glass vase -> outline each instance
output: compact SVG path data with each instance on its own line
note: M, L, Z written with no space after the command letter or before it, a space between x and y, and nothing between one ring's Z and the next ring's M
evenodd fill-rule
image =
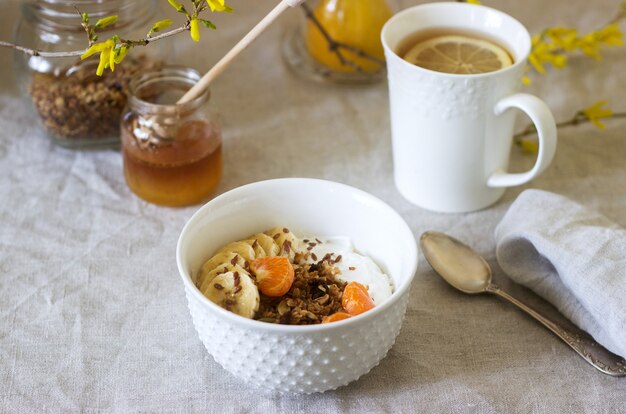
M378 81L384 78L385 70L384 54L379 35L384 24L392 16L392 9L386 0L320 0L312 3L307 2L302 5L303 17L298 23L286 31L283 41L283 58L297 73L313 79L341 83L369 83Z

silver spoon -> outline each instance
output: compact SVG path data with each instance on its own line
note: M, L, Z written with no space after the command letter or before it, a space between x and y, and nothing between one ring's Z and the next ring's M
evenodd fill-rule
M487 262L471 248L459 241L440 232L429 231L422 234L420 244L424 255L431 266L439 275L451 285L462 292L470 294L487 293L495 294L509 301L534 318L558 336L579 354L585 360L603 373L617 377L626 376L626 361L619 356L612 353L599 344L587 333L575 327L567 329L542 315L502 290L496 285L492 283L492 275L491 270Z

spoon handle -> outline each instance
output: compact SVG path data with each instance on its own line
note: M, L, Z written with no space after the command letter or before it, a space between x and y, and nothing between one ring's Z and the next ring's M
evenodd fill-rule
M497 285L491 284L487 287L487 291L507 300L534 318L559 337L580 355L585 360L597 369L606 374L617 377L626 376L626 361L621 357L610 352L594 340L590 335L576 327L568 329L552 321L501 289Z

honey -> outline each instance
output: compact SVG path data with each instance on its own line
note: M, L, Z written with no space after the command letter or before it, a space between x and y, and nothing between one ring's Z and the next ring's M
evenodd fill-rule
M167 67L144 74L130 83L130 99L121 121L121 136L125 178L128 186L137 196L151 203L167 206L185 206L199 203L208 199L214 192L220 181L222 173L222 141L219 125L204 108L209 96L208 90L196 99L181 104L177 103L180 97L201 78L195 70L179 67Z
M196 204L205 200L212 195L221 178L222 170L222 146L219 131L210 124L202 121L191 121L181 127L178 135L171 145L140 147L130 131L126 130L122 133L125 180L132 191L141 198L152 203L167 206L180 206Z

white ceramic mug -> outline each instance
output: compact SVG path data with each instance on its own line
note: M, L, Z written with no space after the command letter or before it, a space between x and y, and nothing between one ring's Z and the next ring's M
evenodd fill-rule
M381 34L388 70L395 183L401 194L411 202L426 209L443 212L464 212L484 208L497 201L503 194L506 187L521 185L531 180L545 170L555 154L557 137L555 121L550 111L543 101L532 95L518 93L531 47L530 35L523 25L513 18L497 10L482 6L463 3L434 3L419 5L399 12L386 23ZM441 73L422 68L404 60L395 53L402 41L414 33L429 28L450 28L484 33L487 37L495 39L512 53L515 62L512 66L493 72L469 75ZM532 169L524 173L507 173L515 118L515 112L510 109L515 107L526 113L537 128L539 140L538 158Z

